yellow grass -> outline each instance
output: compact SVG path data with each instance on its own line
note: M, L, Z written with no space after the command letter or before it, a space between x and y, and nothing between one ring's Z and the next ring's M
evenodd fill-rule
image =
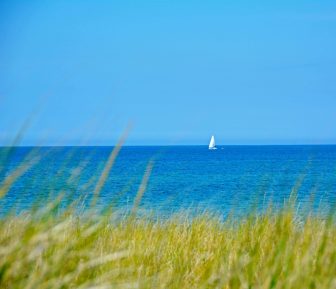
M309 216L304 223L298 224L291 208L277 213L270 212L258 217L251 216L243 220L224 222L203 215L193 219L177 217L164 221L139 220L128 218L118 221L112 221L111 216L77 215L68 212L62 215L52 216L48 213L39 213L8 217L0 221L0 288L336 288L336 229L333 222Z

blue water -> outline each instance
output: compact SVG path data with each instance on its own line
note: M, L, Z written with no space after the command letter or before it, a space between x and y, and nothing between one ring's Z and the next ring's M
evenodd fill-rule
M226 214L233 210L244 213L255 206L259 207L269 203L280 205L288 198L293 188L297 193L297 199L300 204L313 203L315 207L329 207L336 203L336 146L224 146L214 151L209 151L206 146L139 146L122 148L99 196L97 207L112 206L119 208L131 208L149 160L153 159L154 165L147 188L141 201L140 208L146 210L152 210L165 215L184 209L195 211L207 210L222 214ZM46 198L54 199L61 191L71 200L83 199L84 206L89 203L92 193L112 148L108 147L76 147L36 148L18 147L8 154L7 148L0 148L2 170L0 176L2 180L18 168L27 165L26 157L33 151L42 159L13 183L5 197L0 202L0 211L7 211L14 207L19 211L27 209L38 200Z

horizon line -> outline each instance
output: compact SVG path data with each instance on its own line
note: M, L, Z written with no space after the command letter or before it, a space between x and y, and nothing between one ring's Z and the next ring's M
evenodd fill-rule
M298 144L220 144L215 146L218 147L222 147L243 146L336 146L336 143L318 143L314 144L306 143L300 143ZM99 145L86 145L66 144L64 145L0 145L0 148L11 148L9 147L15 148L42 147L40 148L47 147L51 147L49 148L56 147L54 148L61 147L112 147L116 146L115 144L107 145L97 144ZM182 147L201 146L208 147L208 144L138 144L136 145L122 145L122 147Z

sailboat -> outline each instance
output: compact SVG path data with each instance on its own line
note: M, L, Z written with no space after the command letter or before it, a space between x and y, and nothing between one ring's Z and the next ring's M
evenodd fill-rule
M215 140L214 136L212 136L209 144L209 150L213 150L217 149L215 145Z

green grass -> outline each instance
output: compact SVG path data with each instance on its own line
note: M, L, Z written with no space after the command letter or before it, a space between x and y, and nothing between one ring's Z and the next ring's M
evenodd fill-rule
M297 223L293 210L289 208L276 213L268 212L260 216L251 216L241 220L223 222L204 215L193 219L177 217L162 221L141 220L132 218L127 218L117 221L111 221L111 216L76 215L68 211L62 215L34 214L7 217L1 220L0 227L0 288L329 288L336 288L336 229L333 222L316 217L307 217L303 223Z

